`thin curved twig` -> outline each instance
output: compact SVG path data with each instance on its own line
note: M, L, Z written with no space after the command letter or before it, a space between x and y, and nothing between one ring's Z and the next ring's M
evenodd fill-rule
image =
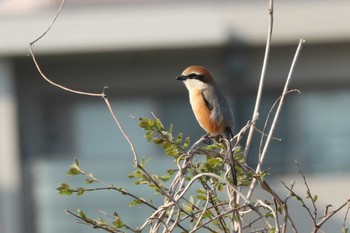
M259 155L263 154L262 153L262 149L264 140L264 138L268 136L268 134L266 134L266 131L270 117L275 107L280 101L283 95L284 96L293 92L296 92L300 94L300 91L296 89L293 89L286 92L286 93L281 95L274 103L270 109L270 110L266 118L264 126L263 131L261 131L261 137L259 149ZM276 139L277 138L272 137L272 139ZM281 141L281 139L279 139L277 140Z
M49 32L56 21L60 13L63 8L65 2L66 1L62 0L61 4L54 18L46 30L37 38L31 42L29 44L29 48L30 54L37 69L41 76L48 82L54 86L55 86L66 91L71 92L77 94L91 96L101 97L105 97L104 91L101 92L103 93L93 93L80 91L69 88L68 88L53 81L46 76L40 67L35 56L34 49L34 47L35 43L42 39L45 35Z

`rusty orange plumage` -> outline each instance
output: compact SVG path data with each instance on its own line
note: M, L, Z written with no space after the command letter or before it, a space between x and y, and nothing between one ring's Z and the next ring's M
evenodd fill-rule
M192 108L192 109L197 120L201 127L209 134L213 136L215 136L220 134L225 131L224 130L224 125L219 122L214 121L211 117L210 118L211 113L210 109L207 107L205 102L202 96L202 94L201 90L197 89L197 90L192 91L190 95L190 100Z

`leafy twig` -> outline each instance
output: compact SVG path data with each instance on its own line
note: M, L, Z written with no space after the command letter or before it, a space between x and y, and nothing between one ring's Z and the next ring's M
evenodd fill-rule
M317 197L318 199L317 195L313 196L312 197L311 191L308 184L305 176L301 170L299 163L296 160L295 162L298 168L299 174L302 176L307 193L307 198L309 198L312 204L313 208L313 218L315 223L318 217L318 213L316 205Z
M66 213L72 215L86 223L94 228L99 228L111 233L115 233L122 232L122 231L111 226L103 222L87 217L82 211L78 210L79 214L76 214L68 210L65 210ZM138 232L129 227L128 225L127 228L133 232ZM122 225L125 226L125 224Z

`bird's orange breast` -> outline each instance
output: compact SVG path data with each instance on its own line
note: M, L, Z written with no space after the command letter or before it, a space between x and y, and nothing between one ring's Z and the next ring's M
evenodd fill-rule
M191 106L195 116L198 122L203 129L212 136L215 136L219 134L222 134L224 130L223 128L224 128L221 122L215 122L211 117L211 112L209 108L207 106L202 96L201 91L202 90L195 90L191 92L190 97Z

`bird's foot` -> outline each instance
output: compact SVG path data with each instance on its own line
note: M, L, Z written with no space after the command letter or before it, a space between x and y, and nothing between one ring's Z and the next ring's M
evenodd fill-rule
M202 136L203 139L203 143L209 145L213 144L213 140L210 136L209 134L206 134Z

